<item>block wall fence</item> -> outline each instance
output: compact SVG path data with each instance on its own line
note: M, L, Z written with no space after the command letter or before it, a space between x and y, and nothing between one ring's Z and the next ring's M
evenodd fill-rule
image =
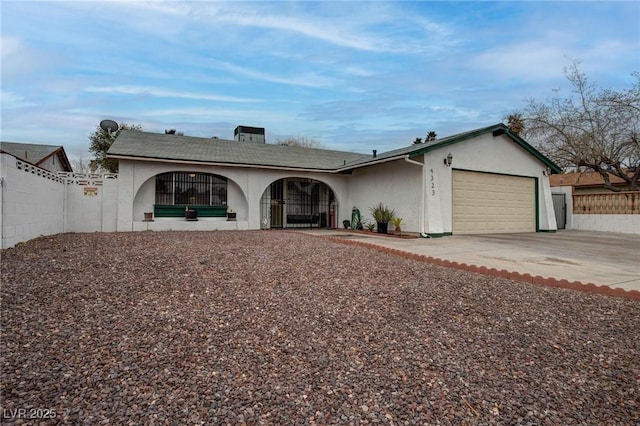
M72 173L53 173L17 159L10 155L2 153L0 157L0 236L2 249L10 248L21 242L42 236L68 232L108 232L115 231L118 176L113 174L95 175L88 175Z
M561 187L552 187L552 193L565 194L567 214L566 229L636 234L640 234L640 192L634 191L585 194L572 194L572 186L565 186Z

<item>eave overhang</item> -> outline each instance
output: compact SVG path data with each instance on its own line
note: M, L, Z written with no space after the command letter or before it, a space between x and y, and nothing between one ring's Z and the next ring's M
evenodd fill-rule
M324 169L300 167L255 164L243 163L219 162L174 159L126 155L110 154L106 157L121 160L143 161L178 164L200 165L207 166L232 167L259 169L282 170L304 172L329 173L335 173L338 171L334 169Z
M467 133L458 137L454 137L450 139L446 139L441 142L429 145L410 153L408 158L413 158L441 148L474 138L491 131L493 137L506 136L540 161L554 173L561 173L562 169L528 143L523 139L509 130L504 124L499 124L494 126Z

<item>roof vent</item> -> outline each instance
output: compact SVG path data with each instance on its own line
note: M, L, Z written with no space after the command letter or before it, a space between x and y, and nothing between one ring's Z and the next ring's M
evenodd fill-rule
M377 150L374 149L373 152L373 158L376 158L377 156Z

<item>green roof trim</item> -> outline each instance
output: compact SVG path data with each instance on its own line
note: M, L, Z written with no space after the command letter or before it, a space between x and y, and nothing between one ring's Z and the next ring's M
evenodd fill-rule
M409 154L409 159L440 148L474 138L483 134L491 132L494 137L505 135L524 149L552 170L553 173L561 173L562 169L554 163L540 152L519 136L510 131L506 125L502 123L445 138L441 140L436 140L428 145L413 151Z

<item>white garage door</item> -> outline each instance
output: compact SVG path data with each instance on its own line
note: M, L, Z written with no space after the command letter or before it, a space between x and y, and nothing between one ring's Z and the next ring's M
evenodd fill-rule
M453 194L453 234L460 234L528 232L536 232L535 197L535 179L533 178L454 170L452 186Z

